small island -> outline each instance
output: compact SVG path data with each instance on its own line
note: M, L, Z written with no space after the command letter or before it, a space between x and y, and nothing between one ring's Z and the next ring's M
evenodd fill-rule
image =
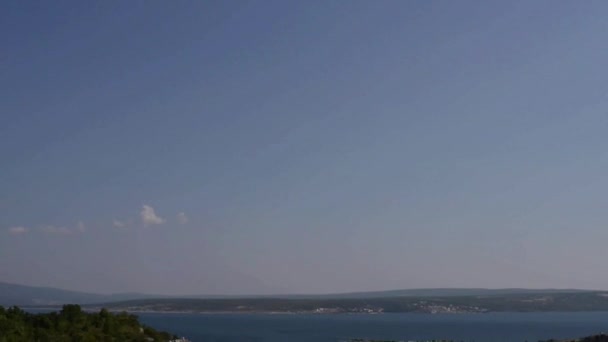
M187 341L169 333L158 331L150 327L140 324L136 316L125 312L115 314L103 309L96 313L88 313L82 310L79 305L64 305L59 312L33 314L25 311L16 306L6 309L0 306L0 342L37 341L41 342L72 341L86 342L111 341L162 342Z

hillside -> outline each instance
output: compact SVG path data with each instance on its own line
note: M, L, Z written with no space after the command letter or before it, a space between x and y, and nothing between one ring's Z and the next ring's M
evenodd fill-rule
M0 282L0 305L7 306L11 306L15 305L20 306L55 305L70 304L87 304L129 300L145 298L149 298L151 296L140 294L122 294L106 295L83 292L66 290L48 287L39 287L29 286Z
M585 292L589 292L588 290L570 289L537 289L515 288L489 289L483 288L421 288L417 289L407 289L380 291L354 292L340 293L317 295L302 295L280 296L278 297L293 298L342 298L346 299L367 298L404 297L450 297L473 296L500 296L507 295L530 294L572 293Z
M246 298L212 299L178 298L137 300L103 304L111 310L143 311L162 311L169 312L174 311L197 312L234 312L249 313L253 312L314 313L379 313L402 312L435 313L468 313L501 312L511 311L516 312L582 311L608 311L608 293L602 292L537 292L533 293L477 296L414 297L344 298L319 298L315 299L273 298Z
M109 303L114 307L132 307L145 310L173 311L177 310L196 311L232 311L239 306L239 310L260 311L309 311L325 307L341 308L336 310L348 312L373 307L379 310L403 312L431 310L442 310L441 305L453 305L457 310L472 311L466 306L476 306L488 311L502 311L509 309L528 311L533 308L540 309L578 308L585 302L588 308L602 307L605 297L597 297L597 291L547 289L478 289L456 288L418 289L309 295L246 296L212 296L198 295L179 297L133 293L108 295L66 290L56 288L27 286L0 282L0 306L54 306L66 304L98 305ZM569 295L584 299L590 296L596 301L572 303ZM519 303L513 298L522 298L523 302ZM427 304L419 304L426 299Z
M16 307L5 309L0 306L0 341L7 342L32 341L79 341L84 342L107 341L124 341L145 342L149 341L164 342L176 340L177 337L165 332L160 332L139 323L136 316L124 313L118 314L112 314L103 309L96 313L84 313L78 305L65 305L61 311L43 314L30 314Z

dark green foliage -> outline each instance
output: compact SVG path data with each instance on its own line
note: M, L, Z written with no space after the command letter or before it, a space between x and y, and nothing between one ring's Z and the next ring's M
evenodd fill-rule
M65 305L59 313L54 312L45 314L30 314L17 307L4 308L0 306L0 342L15 342L22 341L45 342L71 342L124 341L146 342L151 341L168 341L176 337L164 332L159 332L149 327L140 325L136 316L125 313L113 314L104 309L97 313L86 313L77 305Z
M608 342L608 335L604 334L598 334L600 335L591 336L579 339L571 340L551 340L545 342Z

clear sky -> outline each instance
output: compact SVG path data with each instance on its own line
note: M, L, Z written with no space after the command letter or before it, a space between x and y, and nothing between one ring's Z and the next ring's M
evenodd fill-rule
M425 287L567 287L607 289L608 229L608 1L273 1L2 1L0 26L0 281L107 293L129 291L174 294L222 294L317 293Z

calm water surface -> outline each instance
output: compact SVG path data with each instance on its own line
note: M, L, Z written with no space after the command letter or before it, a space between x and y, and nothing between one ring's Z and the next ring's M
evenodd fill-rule
M420 339L449 339L480 342L514 342L535 341L552 338L573 338L608 331L608 312L590 313L514 313L460 314L456 315L444 314L433 315L423 314L347 315L275 315L253 314L139 314L140 321L155 328L185 336L195 342L335 342L351 338L393 339L397 340Z

